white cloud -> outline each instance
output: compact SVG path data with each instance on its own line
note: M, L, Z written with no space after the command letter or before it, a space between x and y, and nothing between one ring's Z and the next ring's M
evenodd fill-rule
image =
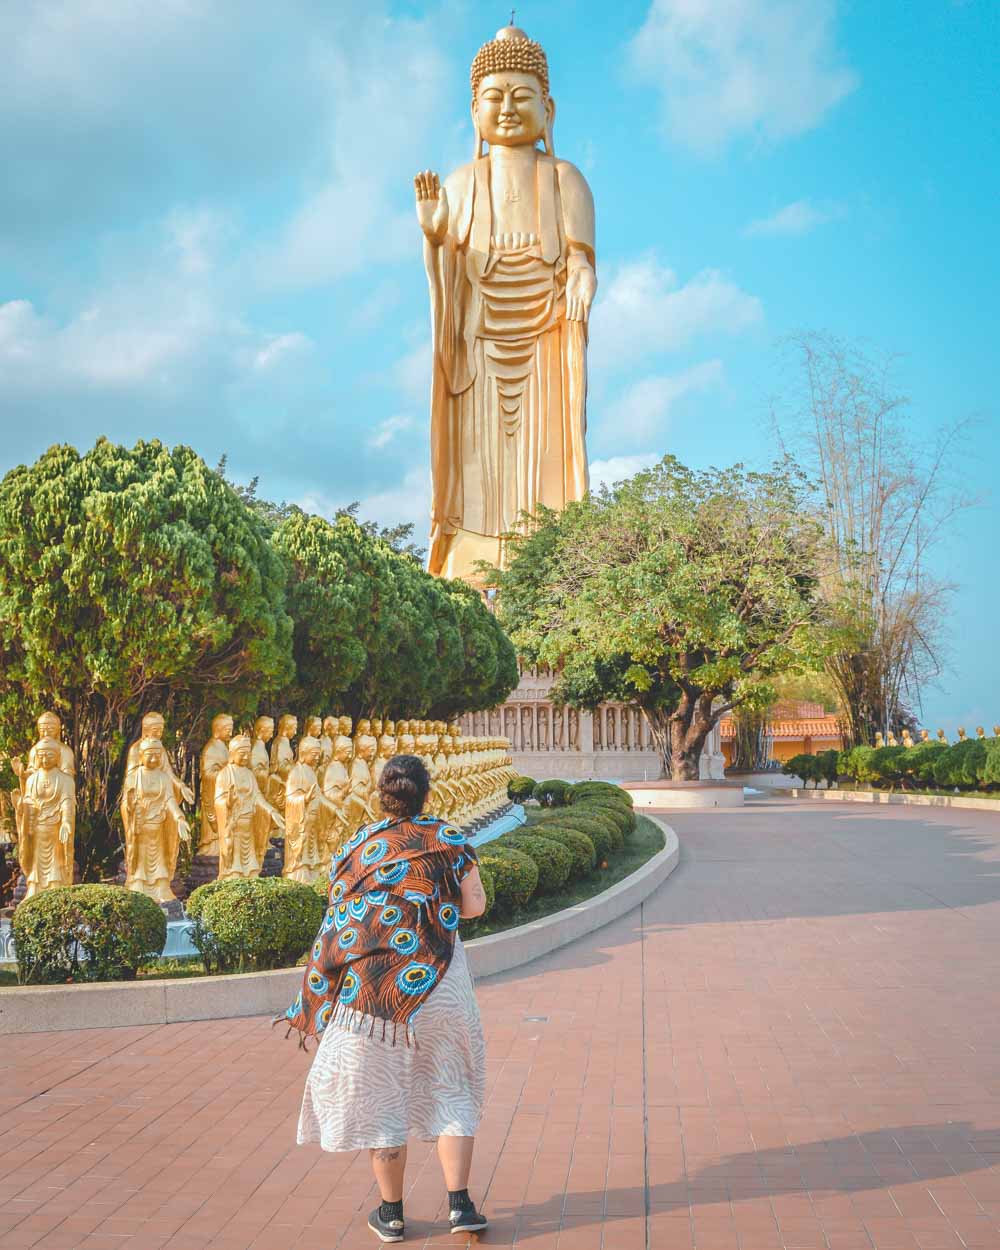
M673 405L684 396L703 391L719 384L723 377L723 366L721 360L713 359L698 364L677 374L645 377L631 384L608 411L604 423L621 437L646 440L661 432L663 423Z
M836 0L653 0L643 25L631 44L632 63L640 79L661 91L663 126L670 137L698 151L709 152L722 148L732 137L750 134L774 141L806 132L819 124L830 108L856 88L859 76L844 64L836 45L834 27Z
M391 417L379 423L375 431L367 440L367 446L374 450L383 448L391 443L397 434L409 429L413 426L413 418L407 415L400 414Z
M649 452L611 458L591 461L589 467L591 489L596 490L603 486L611 486L655 465L662 458L659 453Z
M420 465L408 470L399 484L382 491L376 491L360 497L358 515L360 519L373 521L382 527L413 522L417 538L422 537L429 529L431 486L429 469L422 459ZM324 494L315 492L304 495L296 501L305 511L332 518L339 508L343 508L355 500L345 496L335 500Z
M253 368L258 371L270 371L282 366L292 358L299 357L313 350L315 345L309 337L299 331L271 336L267 343L253 354Z
M673 270L660 265L654 257L647 257L621 267L613 276L594 310L591 361L595 368L615 368L655 351L674 350L684 347L696 337L708 333L738 333L762 321L763 309L759 298L746 293L717 270L705 269L681 287Z
M846 213L846 207L838 203L831 203L816 205L805 199L801 199L787 205L768 217L750 222L742 231L749 236L802 235L823 224L842 218Z

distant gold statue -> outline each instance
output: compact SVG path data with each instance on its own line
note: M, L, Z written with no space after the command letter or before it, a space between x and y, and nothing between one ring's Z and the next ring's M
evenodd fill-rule
M966 731L964 727L959 726L957 730L959 741L965 741L967 737Z
M353 740L354 750L349 772L349 786L345 801L344 818L352 833L362 825L373 821L375 817L371 802L374 785L371 771L377 749L377 740L367 732L369 721L359 720L358 731Z
M978 739L986 739L985 730L983 726L976 726L976 735Z
M876 749L881 749L885 744L883 735L879 730L875 734L875 741L874 745Z
M295 754L290 741L298 732L298 722L296 717L287 713L280 717L276 735L270 749L270 771L274 780L270 783L274 790L273 801L282 811L285 799L287 778L295 762Z
M920 741L923 742L929 741L929 731L926 729L922 729L919 731L920 735Z
M327 841L327 848L331 856L337 850L344 840L355 832L355 828L347 825L348 796L350 789L350 767L353 756L354 746L352 739L338 732L333 741L333 755L326 767L322 782L323 792L333 807L334 813Z
M914 743L910 729L904 729L902 732L902 745L908 749L913 747Z
M219 848L219 879L258 877L263 865L271 829L284 830L284 823L279 812L263 795L251 765L252 743L249 737L243 735L230 739L228 751L228 762L214 780L214 806Z
M44 711L37 719L36 724L40 740L54 740L59 743L60 753L58 765L61 771L75 778L75 760L73 751L62 739L62 724L58 715L51 711ZM38 742L29 751L26 768L28 774L38 768L37 757ZM12 757L11 764L16 774L20 776L21 760Z
M175 798L174 778L166 769L166 751L159 737L148 737L139 742L139 765L127 773L121 798L121 812L125 835L126 888L145 894L161 904L176 900L170 884L176 871L180 840L190 841L189 826Z
M298 748L298 759L290 769L286 783L285 818L285 855L283 876L308 884L320 878L327 868L328 858L326 851L329 824L337 817L334 806L320 789L315 770L321 755L320 742L312 737L303 735Z
M938 728L936 736L938 741L947 744L948 740L943 729L944 728Z
M251 767L262 791L267 796L270 774L270 764L268 746L274 735L274 721L272 717L265 715L257 717L254 726L254 738L251 755Z
M549 93L548 65L541 46L510 25L479 50L470 69L476 159L453 172L442 185L437 174L425 170L414 179L431 299L433 351L431 413L432 505L429 571L451 577L474 577L476 561L500 562L502 535L515 527L523 510L533 512L540 503L556 510L584 495L588 486L585 429L587 323L596 290L594 208L590 189L577 167L554 156L552 135L555 107Z
M198 849L200 855L215 856L219 855L219 846L215 807L215 782L218 775L228 764L230 759L228 745L233 734L234 724L232 716L219 713L212 721L212 736L203 748L201 755L201 791L200 798L201 820L201 834Z
M148 738L162 739L165 728L165 721L162 714L154 711L144 715L142 719L141 736L130 745L127 758L126 775L140 767L140 750L142 741ZM164 746L162 767L170 777L176 802L193 805L194 795L191 789L176 776L169 754Z
M73 885L75 814L75 785L72 777L60 769L61 745L56 738L43 738L34 746L35 766L34 771L21 770L20 788L12 793L17 833L17 851L19 863L27 885L27 899L49 888Z

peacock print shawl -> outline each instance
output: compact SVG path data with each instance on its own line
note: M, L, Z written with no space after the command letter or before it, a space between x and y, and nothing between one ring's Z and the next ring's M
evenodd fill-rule
M361 827L335 854L330 874L329 904L310 955L300 992L283 1017L291 1030L298 1030L302 1047L309 1036L319 1036L332 1023L347 1027L367 1027L369 1034L394 1043L399 1026L408 1045L413 1017L449 968L460 917L460 883L477 863L475 852L460 830L435 817L420 816L404 819L388 819Z

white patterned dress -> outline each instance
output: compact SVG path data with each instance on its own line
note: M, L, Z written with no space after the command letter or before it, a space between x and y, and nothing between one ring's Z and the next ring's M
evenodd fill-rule
M392 1044L382 1040L381 1028L370 1037L371 1017L359 1013L355 1023L332 1022L323 1032L305 1087L297 1134L298 1144L317 1143L328 1152L400 1146L411 1136L431 1141L439 1136L475 1136L481 1116L485 1091L485 1047L473 983L462 942L456 935L453 958L439 985L431 992L411 1024L418 1045Z

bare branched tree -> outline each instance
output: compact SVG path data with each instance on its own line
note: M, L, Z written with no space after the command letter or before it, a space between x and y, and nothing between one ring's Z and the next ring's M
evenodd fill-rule
M927 556L956 515L975 501L950 479L965 421L942 426L931 444L908 434L908 399L893 388L894 357L875 358L859 347L825 334L803 332L787 342L796 380L790 395L775 405L772 416L780 442L810 470L818 484L818 504L830 541L833 558L823 587L838 643L827 661L827 673L838 688L844 711L844 732L849 744L872 743L876 731L897 731L910 720L908 708L919 709L922 688L940 673L943 663L944 627L952 585L932 572Z

